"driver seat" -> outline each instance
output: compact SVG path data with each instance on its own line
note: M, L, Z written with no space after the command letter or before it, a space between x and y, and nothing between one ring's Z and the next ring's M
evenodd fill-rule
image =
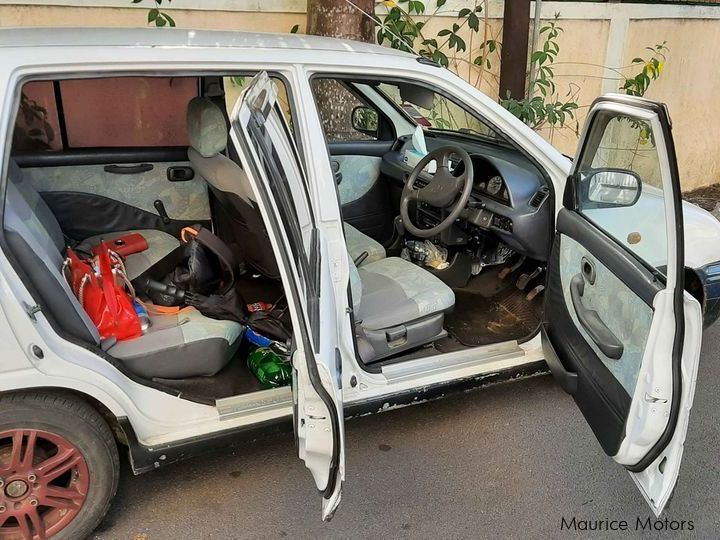
M443 327L445 313L451 311L455 303L455 295L451 288L434 275L420 267L399 257L389 257L365 264L358 268L351 262L350 278L359 355L365 364L444 338L447 334Z

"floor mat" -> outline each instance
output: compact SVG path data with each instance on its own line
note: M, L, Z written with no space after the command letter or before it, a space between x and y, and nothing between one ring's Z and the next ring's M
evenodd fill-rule
M215 375L210 377L194 377L176 380L162 379L155 379L157 382L185 393L194 397L199 397L212 400L263 390L263 387L246 365L246 360L248 352L244 342L240 349L229 363L219 372Z
M486 276L481 275L471 281L468 287L455 290L456 302L453 312L446 316L444 325L451 337L466 347L473 347L526 337L536 329L542 318L542 294L530 302L526 298L527 291L520 291L514 285L515 279L498 280L496 272L487 272ZM450 341L446 344L438 344L442 347L446 345L450 349L457 349L457 344Z

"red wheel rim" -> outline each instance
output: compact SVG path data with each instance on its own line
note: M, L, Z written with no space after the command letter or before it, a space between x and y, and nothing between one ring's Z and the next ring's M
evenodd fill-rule
M43 430L25 429L0 431L0 540L29 540L49 538L67 526L79 513L88 493L89 473L86 461L81 452L63 437Z

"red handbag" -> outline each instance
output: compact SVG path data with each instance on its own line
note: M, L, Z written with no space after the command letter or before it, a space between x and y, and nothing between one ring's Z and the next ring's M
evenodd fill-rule
M126 277L121 257L110 250L104 241L98 246L93 248L94 258L89 260L80 259L72 249L67 249L66 267L68 271L66 275L71 288L90 318L97 328L102 339L115 338L119 341L135 338L142 335L141 323L134 305L132 287Z

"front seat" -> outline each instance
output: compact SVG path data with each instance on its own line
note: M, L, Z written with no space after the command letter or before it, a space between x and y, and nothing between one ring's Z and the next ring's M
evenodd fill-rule
M101 343L96 328L70 289L62 272L64 243L62 231L54 215L42 198L28 182L24 181L21 169L11 160L9 169L4 220L3 224L7 241L37 295L36 299L43 312L65 332L74 338L105 348L110 355L122 363L128 371L147 379L160 378L173 379L213 375L228 363L239 347L244 327L236 322L209 319L192 308L175 315L151 315L152 325L147 333L135 339L116 343Z
M228 134L224 116L219 107L207 98L197 97L189 102L187 110L187 122L190 145L188 157L196 172L204 178L218 203L217 222L219 235L231 248L238 259L246 261L266 276L277 279L279 275L277 265L263 221L249 179L241 167L222 153L226 149ZM348 249L354 261L365 252L369 253L362 264L385 258L385 250L382 245L350 225L344 225Z
M354 262L365 253L367 254L360 263L359 267L382 259L386 256L385 248L378 242L360 231L348 223L343 224L346 242L346 247L349 254Z
M447 332L443 329L444 315L454 307L455 295L451 288L428 271L402 258L388 257L357 268L352 264L350 277L359 353L363 362L368 363L429 343L446 336Z

